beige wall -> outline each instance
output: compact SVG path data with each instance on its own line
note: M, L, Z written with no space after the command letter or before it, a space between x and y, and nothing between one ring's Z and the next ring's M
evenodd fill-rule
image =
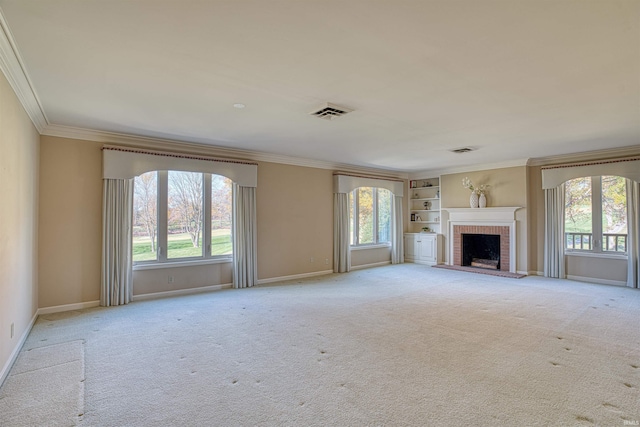
M17 350L22 336L26 333L37 310L38 291L37 286L38 276L37 267L38 187L39 135L4 76L0 72L0 266L0 384L7 371L13 352ZM11 338L11 323L14 323L14 334Z
M441 200L442 208L451 207L469 207L469 201L470 191L462 186L462 178L467 177L477 186L483 184L490 185L487 195L487 207L521 207L516 213L516 255L517 260L516 267L518 272L528 272L528 225L527 172L526 167L523 166L444 175L441 176ZM448 255L449 241L447 234L447 214L442 214L443 221L442 226L445 237L445 255Z
M43 136L41 146L41 168L39 270L41 274L39 308L99 301L100 288L102 191L100 143L87 141ZM258 279L267 279L332 270L333 230L333 188L332 171L320 169L261 162L258 167L257 212L258 240ZM232 281L230 262L185 268L181 267L134 271L134 295L228 284ZM168 283L168 276L174 277L173 283Z
M102 220L102 178L101 143L44 136L41 139L40 166L40 218L39 271L40 275L39 296L39 308L77 303L98 301L100 296Z
M351 267L354 268L367 266L391 262L391 247L381 247L383 248L361 249L351 250Z
M331 170L320 169L261 162L258 167L257 212L258 278L263 279L324 271L333 269L333 174Z

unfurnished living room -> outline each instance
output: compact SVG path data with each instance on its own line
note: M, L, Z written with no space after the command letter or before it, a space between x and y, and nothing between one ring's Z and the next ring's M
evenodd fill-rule
M0 426L568 426L640 426L640 1L636 0L234 0L0 0Z

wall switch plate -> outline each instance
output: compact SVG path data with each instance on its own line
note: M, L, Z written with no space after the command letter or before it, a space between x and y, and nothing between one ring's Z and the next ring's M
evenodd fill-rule
M13 338L14 334L14 324L12 321L10 328L10 337Z

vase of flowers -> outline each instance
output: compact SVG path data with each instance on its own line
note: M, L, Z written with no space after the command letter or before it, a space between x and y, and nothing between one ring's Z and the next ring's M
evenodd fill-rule
M470 201L470 208L486 207L486 199L485 192L489 186L485 184L475 187L468 177L465 177L462 181L463 187L467 189L471 190Z

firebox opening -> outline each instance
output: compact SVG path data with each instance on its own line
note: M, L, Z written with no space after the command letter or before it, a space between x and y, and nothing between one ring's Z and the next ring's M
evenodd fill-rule
M478 234L462 234L462 265L495 270L500 270L500 235Z

